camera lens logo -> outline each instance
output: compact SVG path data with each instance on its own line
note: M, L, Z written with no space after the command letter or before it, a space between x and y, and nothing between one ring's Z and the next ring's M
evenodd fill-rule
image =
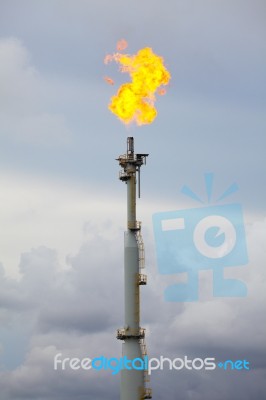
M198 292L198 274L200 270L212 269L213 273L213 297L244 297L247 293L246 285L241 281L234 279L224 279L223 274L223 268L247 264L248 260L242 210L240 204L225 204L191 209L157 213L153 215L153 221L158 267L160 274L173 274L186 272L188 277L187 282L170 285L165 291L165 300L170 301L197 301L199 297ZM211 201L213 178L213 174L205 174L205 181L209 203ZM237 191L237 185L233 184L219 197L218 202ZM183 193L198 201L203 202L192 190L185 186L181 189Z
M208 216L204 218L199 222L195 228L193 236L193 240L196 247L199 252L206 257L216 259L224 256L228 254L232 251L236 244L236 231L234 226L231 221L224 217L217 215L213 216Z

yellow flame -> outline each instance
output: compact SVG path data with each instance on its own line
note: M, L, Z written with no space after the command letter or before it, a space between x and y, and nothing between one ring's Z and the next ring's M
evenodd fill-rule
M129 73L132 81L128 83L122 84L115 96L112 97L108 107L120 120L126 124L134 122L138 125L149 124L155 119L157 112L154 105L156 100L155 96L156 92L161 95L166 93L165 88L161 88L162 85L165 86L169 83L171 77L169 72L164 65L163 58L153 53L151 48L146 47L138 51L137 55L131 55L120 53L116 53L112 55L107 55L103 61L107 64L112 61L116 62L121 66L119 71ZM127 46L127 42L123 39L117 43L117 50L124 50Z

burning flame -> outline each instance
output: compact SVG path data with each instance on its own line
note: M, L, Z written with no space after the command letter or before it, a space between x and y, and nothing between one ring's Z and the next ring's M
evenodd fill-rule
M105 76L104 79L106 82L107 83L110 85L114 85L114 80L112 78Z
M156 118L157 112L154 105L156 99L155 94L163 95L166 93L166 89L160 86L166 86L169 82L171 77L169 72L164 65L163 58L153 53L152 49L148 47L142 49L135 55L124 54L120 52L127 48L127 42L123 39L117 43L117 48L118 52L111 55L107 55L104 60L105 64L114 61L120 65L120 71L129 74L132 81L121 85L116 95L112 97L108 107L120 120L126 124L134 122L138 125L149 124ZM114 82L111 78L105 79L107 82L113 84Z

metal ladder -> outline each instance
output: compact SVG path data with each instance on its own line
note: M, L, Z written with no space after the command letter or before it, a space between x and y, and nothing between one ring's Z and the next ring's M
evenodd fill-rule
M139 268L141 269L145 267L145 253L144 244L140 229L136 232L135 236L137 241L138 246L139 258Z
M147 275L143 274L142 271L145 267L145 253L144 244L140 229L135 234L138 246L139 273L136 274L135 289L136 313L136 318L139 322L140 310L140 294L139 285L147 285ZM140 390L140 400L148 399L152 399L152 389L146 387L146 383L150 381L150 377L148 373L148 370L144 370L144 386ZM142 357L144 359L145 356L147 356L147 349L145 340L144 336L139 339Z

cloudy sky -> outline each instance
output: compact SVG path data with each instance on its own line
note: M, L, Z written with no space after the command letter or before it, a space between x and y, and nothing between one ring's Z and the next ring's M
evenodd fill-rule
M125 186L117 180L119 168L114 158L125 152L126 136L134 136L137 151L149 154L147 166L142 168L142 197L138 203L138 218L142 220L149 285L142 290L142 325L147 328L148 349L150 357L165 356L215 357L219 360L246 359L250 361L251 371L156 371L151 377L154 399L214 400L248 400L265 398L266 321L265 317L266 199L265 165L266 129L265 109L266 101L266 4L264 0L145 0L74 0L0 0L0 269L0 384L1 400L119 399L119 377L107 372L53 371L53 356L60 352L67 357L121 356L121 343L115 339L115 329L123 325L123 234L126 219ZM215 174L213 199L217 199L234 181L240 189L224 203L241 203L243 208L249 261L247 265L225 268L225 276L243 280L248 288L247 298L212 298L212 271L200 271L200 301L193 303L168 302L164 300L164 288L179 281L179 275L159 275L151 215L157 212L203 207L181 193L182 185L188 185L206 202L204 178L206 171ZM115 50L116 42L122 37L128 41L130 54L147 45L163 57L172 77L167 95L157 100L158 117L151 126L125 127L108 110L107 105L122 79L114 65L104 66L103 57ZM106 74L115 78L116 86L108 86L103 79Z

